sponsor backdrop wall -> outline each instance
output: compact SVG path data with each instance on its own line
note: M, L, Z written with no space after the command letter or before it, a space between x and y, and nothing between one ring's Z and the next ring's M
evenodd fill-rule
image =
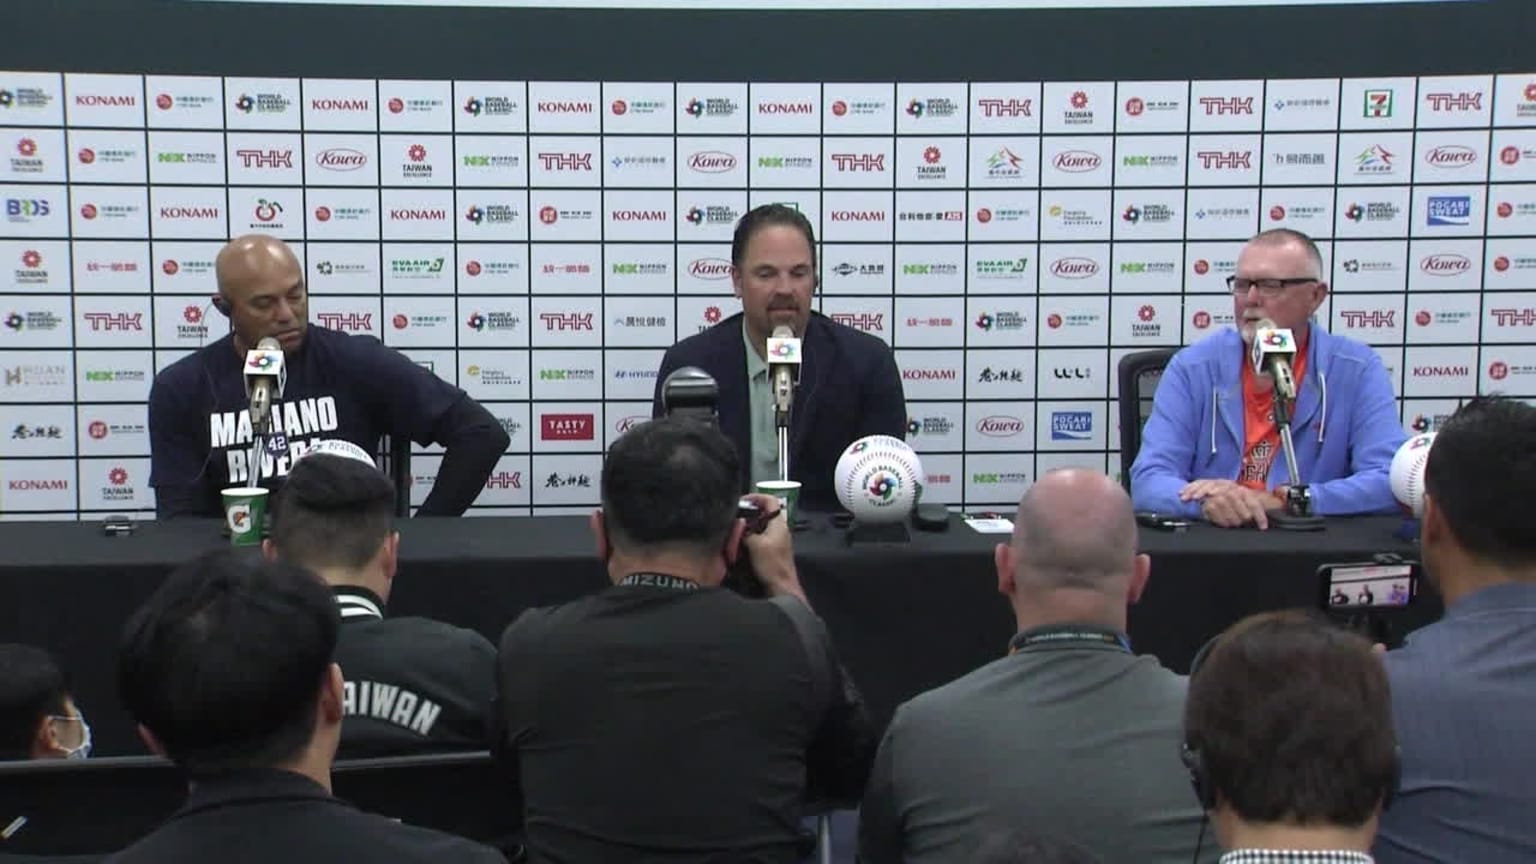
M929 498L967 508L1011 505L1040 471L1071 464L1118 472L1115 366L1127 351L1195 342L1233 320L1224 284L1243 240L1260 228L1290 226L1320 238L1334 289L1320 321L1377 347L1399 392L1405 427L1427 429L1477 391L1536 397L1536 70L1518 54L1531 14L1522 4L1493 2L1369 8L976 13L670 13L271 7L135 2L45 10L0 74L0 518L96 518L108 512L152 513L145 403L154 372L228 331L210 303L213 255L228 236L259 230L288 240L306 266L313 324L376 336L483 401L512 437L474 512L550 513L595 504L603 447L648 409L663 348L736 312L727 271L732 223L752 205L782 201L806 213L822 240L820 310L892 344L905 382L911 442L923 456ZM424 499L441 456L427 449L413 459L413 500Z

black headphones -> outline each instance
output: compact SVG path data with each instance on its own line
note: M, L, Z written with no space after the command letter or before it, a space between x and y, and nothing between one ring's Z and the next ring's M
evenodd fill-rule
M1207 811L1214 810L1216 805L1216 790L1211 780L1200 749L1196 747L1186 737L1181 746L1180 759L1188 772L1193 790L1203 809ZM1381 790L1381 808L1383 812L1388 810L1397 794L1401 783L1401 748L1394 742L1391 774L1387 786ZM1205 642L1192 659L1188 678L1191 685L1198 671L1223 634L1219 634Z

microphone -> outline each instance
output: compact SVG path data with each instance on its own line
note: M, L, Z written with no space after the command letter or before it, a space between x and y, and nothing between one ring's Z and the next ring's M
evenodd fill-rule
M269 336L261 338L254 349L247 351L244 368L244 384L249 403L249 415L253 429L263 435L268 434L271 428L273 401L281 398L286 382L286 368L280 343L274 338Z
M687 366L675 370L664 379L661 389L662 408L665 416L694 419L715 422L718 399L718 384L710 375L697 367Z
M1277 328L1272 320L1266 318L1257 322L1251 352L1251 359L1255 373L1269 376L1273 379L1277 395L1282 399L1294 401L1297 392L1291 364L1296 352L1294 337L1290 329Z
M767 343L766 352L777 415L781 425L785 425L792 405L794 387L798 380L801 359L801 341L789 326L781 324L775 328Z

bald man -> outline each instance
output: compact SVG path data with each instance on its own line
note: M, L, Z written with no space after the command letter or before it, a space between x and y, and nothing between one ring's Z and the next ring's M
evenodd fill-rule
M1067 469L1045 474L1020 501L1012 541L995 547L997 586L1012 606L1018 629L1004 657L946 685L918 696L897 709L877 755L860 814L860 860L866 864L966 861L977 836L1005 828L1052 836L1087 848L1105 860L1187 864L1194 854L1203 818L1179 758L1186 679L1163 668L1154 657L1133 655L1126 632L1126 606L1139 598L1149 579L1150 558L1137 552L1137 530L1129 498L1113 480L1096 472Z
M460 515L474 501L510 440L495 417L463 392L371 336L352 335L308 324L304 272L292 250L280 240L264 235L247 235L234 239L221 250L216 261L217 294L212 304L231 321L229 334L159 372L151 389L148 418L152 455L151 485L155 488L158 518L221 515L220 489L248 485L276 488L295 459L321 440L344 439L376 455L383 434L407 437L421 445L436 443L446 448L433 488L417 515ZM258 460L252 456L252 433L242 368L246 352L266 336L276 339L284 352L288 378L281 398L273 403L273 433Z

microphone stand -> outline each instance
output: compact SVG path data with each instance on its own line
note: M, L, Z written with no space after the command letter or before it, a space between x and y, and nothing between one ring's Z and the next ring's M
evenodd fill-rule
M777 438L779 477L780 481L789 481L790 477L789 458L789 421L790 417L789 411L781 406L776 406L775 415Z
M1318 531L1324 528L1323 518L1312 513L1310 491L1299 475L1289 415L1289 398L1281 394L1278 388L1274 391L1273 405L1274 415L1289 476L1293 482L1286 487L1286 498L1283 509L1267 511L1268 524L1280 530L1299 531Z

